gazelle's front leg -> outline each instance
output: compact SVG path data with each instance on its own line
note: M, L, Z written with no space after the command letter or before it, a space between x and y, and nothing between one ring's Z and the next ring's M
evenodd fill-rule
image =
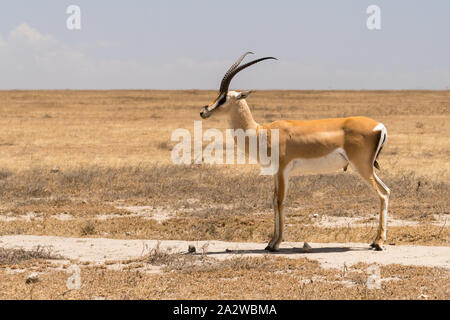
M273 237L269 243L265 250L272 251L277 251L281 242L284 240L284 210L283 203L285 199L287 191L288 178L281 170L276 174L274 175L275 179L274 180L275 184L273 201L274 215L274 233Z

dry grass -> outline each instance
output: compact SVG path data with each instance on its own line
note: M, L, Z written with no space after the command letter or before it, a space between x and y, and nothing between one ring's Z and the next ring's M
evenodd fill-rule
M25 284L26 273L10 273L0 270L3 290L0 291L0 299L139 299L224 299L308 299L449 299L450 279L448 273L438 268L415 267L398 265L379 266L382 281L380 289L369 289L366 284L368 276L367 269L369 265L360 263L354 266L344 266L340 269L323 269L317 262L306 259L295 260L277 257L262 257L258 258L238 258L225 261L211 261L197 259L197 264L188 268L169 268L168 272L160 274L149 274L139 270L119 271L108 270L103 266L81 266L81 289L68 291L66 285L68 274L63 271L48 271L40 275L40 281L34 287L30 298L30 287Z
M38 165L49 168L77 168L95 165L111 167L135 166L150 164L170 163L170 134L176 128L186 128L192 130L194 120L199 120L199 109L214 97L215 91L198 91L194 94L188 91L0 91L0 109L3 115L0 121L0 148L3 156L0 160L2 171L21 170ZM438 180L442 172L449 172L450 129L447 125L450 111L450 91L265 91L254 93L248 100L256 120L261 123L279 119L312 119L358 115L370 116L382 122L387 126L389 134L389 145L383 152L382 166L389 173L414 170L418 175L425 175ZM223 128L228 124L222 119L214 117L204 122L204 128L212 127Z
M47 260L54 259L61 259L61 257L53 252L51 248L38 246L31 250L17 249L10 249L0 248L0 267L4 267L10 265L14 265L22 263L26 261L33 260L43 259Z
M86 236L90 235L90 236L95 234L95 224L93 221L89 221L81 227L81 232L80 230L81 236Z
M226 218L216 219L171 219L160 224L152 220L137 218L123 218L96 222L95 227L96 232L86 236L91 237L104 237L118 239L141 239L184 240L192 241L207 240L240 241L266 242L270 239L273 226L273 218L268 215L264 218L235 218L231 220ZM369 227L320 227L303 224L287 219L286 235L285 240L299 242L303 241L314 242L369 242L376 237L376 223ZM449 226L436 226L427 224L422 226L415 226L389 227L387 243L399 245L448 245L450 237ZM0 227L4 234L14 235L19 234L26 234L77 237L83 234L79 231L86 225L81 221L60 221L51 219L43 223L17 222L0 222Z
M171 164L170 152L174 142L170 141L171 132L178 127L193 130L193 120L199 120L199 109L213 98L214 91L0 91L0 235L24 234L124 238L245 241L268 241L273 228L272 197L272 178L264 176L253 166L175 166ZM256 121L262 123L280 119L314 119L355 115L369 116L384 123L388 130L389 140L379 159L382 170L379 175L391 189L390 218L419 222L419 226L388 227L388 243L407 244L448 245L450 238L449 208L450 178L450 91L267 91L254 93L248 100ZM113 271L98 267L83 267L83 290L66 293L66 272L45 269L33 292L34 298L85 298L104 297L112 299L141 298L198 298L361 299L398 298L417 299L421 294L431 298L448 298L448 274L440 269L394 266L381 267L383 277L397 277L401 280L383 282L382 290L367 290L361 271L368 266L359 266L344 276L341 270L322 270L315 261L268 258L245 258L219 262L196 255L175 255L168 253L155 252L138 263L160 265L167 273L155 275L134 271ZM378 207L378 199L357 176L350 172L327 175L293 177L287 202L286 241L337 242L368 242L375 236ZM25 274L10 274L0 268L1 283L0 298L30 298L30 292L24 281ZM368 225L356 227L318 227L313 224L315 214L322 216L362 218ZM15 264L25 263L25 259L45 259L45 255L1 249L0 258ZM223 119L213 117L203 123L204 130L212 127L224 129L228 123ZM144 206L150 208L148 216L135 216L126 206ZM170 217L162 222L152 219L156 213Z
M11 220L0 219L0 234L29 234L71 236L92 236L99 237L202 240L266 241L270 238L272 229L272 182L269 176L259 176L256 171L246 175L232 168L162 165L163 166L113 168L95 167L72 170L61 170L55 173L37 169L12 173L0 181L2 203L0 213ZM286 203L287 221L286 241L344 242L353 241L367 242L375 236L378 207L378 199L354 173L298 177L291 178L291 190ZM390 207L390 217L419 222L421 227L388 227L388 242L399 244L448 244L450 227L444 223L449 211L449 184L424 177L416 177L413 171L406 175L400 176L383 173L383 178L393 191ZM324 216L366 218L366 227L318 227L313 225L313 214ZM117 206L125 204L149 206L173 217L160 223L146 217L132 216L130 212ZM443 222L435 226L436 217L441 217ZM67 215L71 220L60 220L61 215ZM106 215L115 219L100 219Z
M21 217L33 214L28 220L0 220L0 234L18 234L23 233L125 237L159 237L163 239L182 236L190 239L257 240L265 241L270 237L272 184L271 177L259 176L257 168L250 166L175 166L170 164L171 130L180 127L192 129L193 121L198 119L198 106L209 100L214 92L116 91L46 91L32 92L0 92L0 108L5 116L0 121L0 212L2 216ZM448 91L439 92L427 91L363 92L278 91L256 93L248 100L258 121L282 118L307 119L338 116L359 115L371 116L385 123L389 132L389 142L379 159L382 167L381 177L392 190L390 213L393 218L419 221L427 225L437 217L446 218L449 212L449 157L450 143L448 127L450 95ZM342 217L362 217L374 223L378 206L377 199L353 172L331 175L293 177L287 203L288 240L303 240L342 241L361 238L360 234L371 230L360 228L350 234L343 229L321 230L303 226L310 223L313 214ZM426 228L404 229L406 233L390 228L391 241L401 243L406 239L412 243L448 243L448 225L441 231L431 226ZM161 225L138 217L126 219L129 211L117 208L117 204L151 206L175 217ZM213 117L203 126L225 128L226 120ZM124 218L112 221L98 221L97 216L112 215ZM73 217L75 221L59 221L54 217L63 214ZM179 230L178 224L190 226L191 230Z

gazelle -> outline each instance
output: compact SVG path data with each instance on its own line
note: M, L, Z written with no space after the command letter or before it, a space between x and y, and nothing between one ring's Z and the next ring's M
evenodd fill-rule
M377 158L387 139L387 130L383 124L367 117L356 117L325 119L308 121L288 120L281 120L262 125L255 122L245 99L250 95L251 91L229 91L229 85L234 76L246 68L256 63L270 59L277 59L272 57L264 57L239 66L243 59L252 52L247 52L236 61L226 73L221 83L218 97L202 109L200 114L203 119L209 118L212 113L228 114L232 129L254 130L257 132L262 129L269 131L273 129L279 129L279 164L278 171L273 175L275 184L273 201L275 222L274 227L274 234L265 250L277 251L284 238L284 219L283 204L288 192L289 175L294 169L306 173L326 173L342 169L346 170L349 164L356 170L366 183L376 191L381 202L379 225L376 237L370 246L376 250L382 250L382 245L386 238L387 217L390 192L389 188L384 184L376 174L375 168L379 169Z

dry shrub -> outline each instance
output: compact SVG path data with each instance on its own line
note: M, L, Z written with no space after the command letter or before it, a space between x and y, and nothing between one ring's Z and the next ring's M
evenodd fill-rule
M37 259L63 259L60 255L55 254L52 249L53 248L47 247L37 246L31 250L19 249L10 249L0 248L0 265L12 265L19 264L25 261Z
M91 221L89 221L81 227L80 233L82 236L93 235L96 233L95 223Z

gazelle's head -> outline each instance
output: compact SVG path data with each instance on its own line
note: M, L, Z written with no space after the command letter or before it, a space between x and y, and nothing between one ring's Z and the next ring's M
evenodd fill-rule
M239 65L245 57L247 55L253 52L246 52L234 63L226 73L221 83L218 96L208 105L204 106L199 115L204 119L208 119L215 110L227 110L230 105L236 101L241 99L245 99L252 91L244 91L240 92L236 91L229 91L229 86L231 81L235 75L244 69L252 65L267 59L277 59L273 57L266 57L254 60L243 65L239 66Z

